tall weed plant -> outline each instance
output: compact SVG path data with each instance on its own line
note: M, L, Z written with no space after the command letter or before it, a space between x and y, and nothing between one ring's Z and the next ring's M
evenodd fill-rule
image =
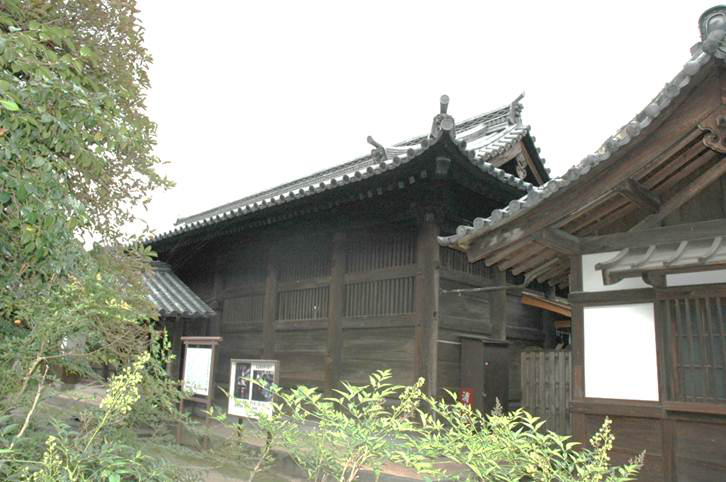
M623 465L611 465L610 454L614 439L611 421L607 417L586 448L564 436L543 429L544 421L520 409L505 413L499 406L488 415L456 401L455 393L449 393L446 399L431 397L422 392L423 378L412 386L392 385L390 370L372 373L367 386L357 386L346 383L329 398L313 388L302 386L292 389L270 386L276 400L272 415L259 414L259 429L269 434L268 444L286 450L312 481L355 481L365 469L378 477L388 462L410 467L429 480L515 481L557 481L620 482L635 480L643 464L644 453ZM269 455L269 449L260 453L263 458Z

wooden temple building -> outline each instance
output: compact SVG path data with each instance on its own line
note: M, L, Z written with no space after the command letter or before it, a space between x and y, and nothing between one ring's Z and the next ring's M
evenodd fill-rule
M456 226L471 222L478 212L502 207L547 182L549 177L527 128L521 121L521 98L503 107L459 123L447 112L448 98L443 96L429 133L387 148L368 138L374 148L369 155L178 221L174 229L149 241L160 257L186 285L214 310L214 317L185 325L197 335L223 336L215 381L226 390L231 358L279 359L282 385L308 384L330 389L340 382L365 383L373 370L392 369L395 383L411 383L424 376L429 393L470 388L477 407L490 407L497 396L503 403L519 403L519 352L524 347L553 344L555 314L521 302L521 293L506 290L505 285L522 281L514 275L487 267L484 262L470 264L463 253L438 244L437 237L453 234ZM533 284L544 300L544 286Z
M616 463L646 450L643 480L717 481L726 479L726 158L726 7L716 7L705 12L700 19L701 42L695 45L685 66L637 116L621 128L596 151L564 174L473 223L459 227L455 235L440 238L440 244L467 252L470 261L524 272L531 279L568 289L572 312L572 426L575 437L582 441L590 437L608 415L614 422Z

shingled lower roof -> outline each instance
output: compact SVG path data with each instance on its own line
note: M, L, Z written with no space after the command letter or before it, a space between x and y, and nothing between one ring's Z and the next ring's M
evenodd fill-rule
M195 318L208 318L214 316L215 312L188 287L181 281L166 263L153 262L151 274L145 275L145 282L150 291L150 298L157 308L161 316L168 317Z
M552 179L541 186L533 188L524 196L509 203L506 207L492 211L488 217L476 218L471 226L463 225L457 228L456 234L439 238L439 243L444 246L465 247L475 239L506 224L539 205L554 194L566 189L601 163L608 159L639 136L642 130L649 126L679 94L712 58L722 59L726 58L726 31L719 29L707 34L704 41L693 46L691 58L676 75L640 113L606 140L594 154L589 155L572 167L563 175Z
M613 284L625 278L632 277L639 277L650 272L672 272L709 269L726 266L726 243L723 235L712 238L696 240L684 240L678 243L657 243L644 248L632 249L627 248L617 253L613 258L594 266L598 270L602 270L603 280L606 285Z
M385 148L369 138L369 142L376 146L370 154L276 187L188 217L180 218L173 229L146 242L158 241L213 224L242 216L304 197L352 183L389 171L411 161L440 139L433 134L416 137L396 144L392 147ZM521 124L521 96L508 105L464 121L454 127L454 141L468 159L483 171L499 180L524 192L533 189L531 184L494 166L488 160L505 152L528 135L530 128ZM435 122L442 116L451 118L444 113L435 117Z

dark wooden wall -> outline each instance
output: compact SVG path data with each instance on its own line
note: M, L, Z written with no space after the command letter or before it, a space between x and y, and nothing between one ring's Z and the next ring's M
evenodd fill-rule
M444 293L440 295L440 316L438 369L440 390L446 389L457 391L461 388L461 338L467 335L508 341L509 355L509 389L508 398L510 409L519 406L521 399L520 372L520 352L527 347L542 347L546 336L542 321L542 310L521 304L518 292L490 291L480 292ZM441 290L468 289L514 283L497 269L487 267L483 261L470 264L463 253L447 248L441 248ZM502 327L502 315L506 321Z
M417 162L345 188L302 199L296 206L268 208L278 221L248 220L216 232L199 233L194 240L168 241L159 246L160 257L169 262L180 277L219 313L209 326L208 334L222 336L215 381L225 390L228 384L230 358L272 358L280 360L282 385L310 384L329 389L342 380L365 384L372 370L392 369L395 383L411 384L419 377L427 378L427 391L438 394L441 387L456 389L460 384L461 355L458 344L463 333L504 339L511 324L514 346L539 328L539 317L520 307L519 299L504 292L439 296L440 289L503 283L502 272L494 272L481 263L470 265L463 254L439 247L436 239L444 225L463 223L487 210L502 206L522 193L487 176L465 159L450 163L450 171L437 171L437 155L461 155L456 151L427 153ZM512 383L512 396L517 397L518 383ZM258 223L251 229L245 223ZM518 373L509 373L514 381Z
M199 250L204 256L191 254L178 275L219 313L206 329L209 335L222 335L215 381L222 389L228 386L230 358L272 358L280 360L282 385L306 384L329 388L339 380L365 384L370 373L379 369L392 369L395 383L412 384L420 375L428 379L439 395L444 388L459 390L461 383L461 336L468 334L491 338L502 334L499 320L492 320L491 309L494 295L504 299L506 322L505 336L510 343L511 361L509 399L516 407L520 397L519 378L519 352L526 346L542 346L541 311L521 304L518 296L486 292L436 295L437 290L486 286L504 282L502 277L481 263L469 264L462 253L436 246L437 229L411 223L389 223L342 231L330 230L271 236L230 237L210 243Z
M209 332L223 336L216 373L216 382L225 389L228 383L230 358L274 358L280 360L282 385L304 384L327 387L337 379L363 384L375 369L392 369L395 383L412 383L420 373L416 370L416 287L421 271L418 261L420 229L413 224L384 224L338 233L332 231L276 237L272 242L263 243L255 239L229 239L206 246L204 256L194 257L179 274L196 292L217 309L219 315L211 322ZM265 325L272 326L265 335Z

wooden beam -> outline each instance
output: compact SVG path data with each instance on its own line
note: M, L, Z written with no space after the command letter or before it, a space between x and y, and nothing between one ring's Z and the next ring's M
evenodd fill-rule
M439 320L439 286L440 254L437 238L439 234L439 226L434 222L428 220L419 225L417 240L417 258L418 270L415 283L415 308L417 320L415 331L415 347L414 370L416 378L423 377L427 380L423 391L434 397L437 393L437 363Z
M554 323L554 327L557 329L571 328L572 324L572 320L570 319L564 319L562 320L556 320Z
M653 228L599 236L583 237L581 243L583 253L590 253L615 251L629 247L633 248L650 246L656 238L659 244L666 243L675 243L685 240L711 238L726 233L726 219Z
M720 177L726 174L726 162L723 155L714 153L718 157L718 161L706 171L701 174L688 185L664 202L658 212L647 217L634 226L630 231L635 231L655 227L670 214L702 191L712 183L718 181Z
M563 316L571 317L571 308L568 304L551 300L525 292L523 292L521 299L522 304L535 307L559 314Z
M580 243L580 239L576 236L570 234L560 229L551 228L547 228L535 233L532 237L537 243L545 247L567 256L577 254L581 251Z
M224 279L222 273L223 264L219 258L219 256L216 256L214 263L213 296L212 302L210 306L213 308L216 314L207 321L207 336L220 336L223 317L224 301Z
M489 302L491 328L492 332L491 335L493 339L500 340L506 340L507 334L507 291L505 287L501 290L493 291L488 294ZM493 270L492 280L496 286L506 286L506 272L498 270Z
M631 178L627 180L617 188L618 193L622 195L641 208L652 213L656 213L660 209L661 201L658 195L650 191L637 181Z
M346 237L344 232L339 232L334 235L332 246L331 275L329 289L329 308L327 342L327 350L325 360L325 368L326 392L332 395L332 390L336 388L340 381L340 372L342 364L342 327L344 315L345 289Z

